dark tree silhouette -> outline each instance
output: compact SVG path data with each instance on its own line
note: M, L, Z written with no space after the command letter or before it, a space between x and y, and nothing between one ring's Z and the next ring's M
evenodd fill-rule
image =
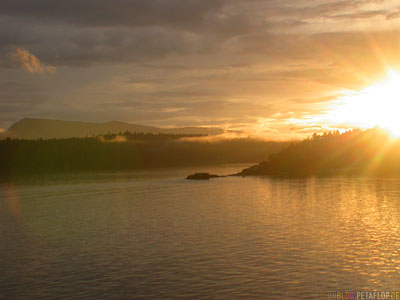
M142 168L168 167L228 163L250 163L259 161L270 154L280 150L288 143L269 142L252 139L238 139L224 140L212 142L202 141L203 135L150 134L124 132L120 134L107 134L102 136L87 138L53 139L45 140L14 140L9 139L0 141L0 174L7 176L14 174L24 174L58 172L103 171L115 171L130 170Z
M338 132L332 132L321 135L314 135L310 138L300 142L291 143L288 147L278 153L271 155L268 160L242 171L239 175L266 175L289 176L332 175L354 175L377 176L400 176L400 140L395 140L390 137L388 133L378 128L375 128L364 131L358 130L349 131L342 134Z

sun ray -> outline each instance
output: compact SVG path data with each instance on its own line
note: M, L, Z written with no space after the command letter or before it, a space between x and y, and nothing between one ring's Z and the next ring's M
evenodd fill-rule
M367 128L372 128L378 126L388 131L393 137L400 137L400 119L399 115L400 107L400 73L390 70L385 79L360 91L349 93L333 102L327 113L328 117L333 124L350 124L354 127Z

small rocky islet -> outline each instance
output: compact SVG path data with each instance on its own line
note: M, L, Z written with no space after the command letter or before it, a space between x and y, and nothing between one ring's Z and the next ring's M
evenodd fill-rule
M208 180L212 178L215 178L224 177L226 176L221 176L213 174L207 173L196 173L191 175L190 175L186 177L186 179L191 180Z

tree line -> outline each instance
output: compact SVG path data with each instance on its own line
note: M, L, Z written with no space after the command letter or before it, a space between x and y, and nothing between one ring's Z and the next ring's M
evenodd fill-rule
M204 141L205 136L201 135L149 134L124 132L119 134L106 134L101 136L84 138L23 140L17 139L0 140L0 175L58 172L105 171L119 171L145 168L172 167L199 165L233 163L248 163L260 161L269 155L282 149L288 143L276 142L270 142L254 139L245 138L222 140L211 142Z
M239 175L266 175L289 176L335 175L380 176L400 176L400 139L394 139L386 132L378 128L374 128L367 130L353 130L342 133L337 132L332 132L321 135L314 134L313 136L300 142L296 142L292 143L286 148L277 153L270 155L268 159L250 168L243 170Z

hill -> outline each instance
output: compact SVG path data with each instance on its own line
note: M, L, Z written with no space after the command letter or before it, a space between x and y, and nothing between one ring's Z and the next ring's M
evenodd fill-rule
M151 133L156 134L160 133L167 134L182 134L205 135L215 135L223 133L225 131L219 128L197 127L167 128L160 128L149 126L119 122L115 121L103 123L83 122L68 121L45 119L25 118L10 126L10 127L6 132L2 134L2 138L35 139L69 138L78 137L91 137L111 133L130 132Z
M388 133L378 128L375 128L364 131L358 130L349 131L342 134L335 132L322 135L315 135L308 139L298 142L291 143L288 147L277 153L270 155L267 160L249 168L245 169L237 175L302 176L341 175L370 176L375 176L396 177L400 176L400 140L391 138Z

